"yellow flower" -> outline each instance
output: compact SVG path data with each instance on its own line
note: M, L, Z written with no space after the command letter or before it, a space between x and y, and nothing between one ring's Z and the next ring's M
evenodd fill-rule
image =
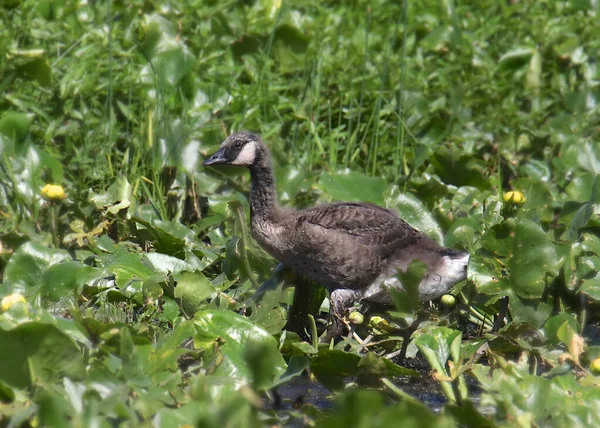
M64 199L66 196L65 192L62 186L50 184L46 184L41 190L41 194L44 199L51 201L58 201Z
M17 293L9 295L8 295L3 298L2 297L1 306L2 311L7 311L14 305L18 303L22 303L26 304L26 302L25 298L21 295Z
M515 205L519 205L523 204L526 200L526 199L522 192L518 191L509 191L504 193L503 198L505 202L511 204Z
M600 374L600 358L595 358L590 365L590 370L591 370L593 374L598 375Z

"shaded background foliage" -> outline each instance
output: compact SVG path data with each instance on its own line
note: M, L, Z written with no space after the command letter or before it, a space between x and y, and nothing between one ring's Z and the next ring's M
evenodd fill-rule
M300 415L259 411L259 393L285 383L308 368L331 390L345 389L344 377L362 369L362 380L407 375L410 371L374 357L359 357L365 350L352 340L333 350L322 350L283 330L292 296L271 274L274 263L249 239L246 228L248 178L235 170L220 175L196 167L233 129L260 131L274 153L281 203L299 207L327 200L367 200L397 209L410 222L447 245L468 249L472 255L468 284L454 294L463 298L455 316L435 318L416 333L411 356L419 350L437 372L449 405L437 416L387 382L383 389L403 404L387 407L379 423L411 413L449 424L470 419L492 423L561 421L571 411L579 421L597 420L595 382L587 367L598 353L593 333L584 334L585 326L597 321L593 310L600 297L600 242L598 235L600 152L598 2L590 0L552 1L477 1L428 0L419 2L359 1L259 1L85 2L12 0L0 7L0 219L0 296L19 291L28 302L0 318L0 354L7 362L0 375L1 414L16 421L68 423L108 417L117 422L235 424L322 418L318 409L304 408ZM376 392L352 391L342 396L328 423L363 402L365 411L379 412L386 400ZM493 412L485 418L468 402L464 372L481 383ZM501 391L523 394L554 387L556 406L553 411L534 399L526 405ZM485 332L473 337L459 333L471 315ZM43 197L46 183L62 184L66 199ZM261 281L274 283L258 306L250 297ZM523 205L502 201L502 192L513 189L526 194ZM505 304L506 328L494 333L490 320ZM590 400L575 411L566 390L578 390ZM393 346L373 349L378 356L392 352L402 339L386 333ZM475 350L488 348L489 367L475 362ZM399 305L404 324L420 318ZM26 331L39 348L17 340ZM194 347L179 348L187 337L194 337ZM517 352L523 357L516 363L504 360ZM180 361L190 356L191 371ZM547 377L535 376L542 365Z

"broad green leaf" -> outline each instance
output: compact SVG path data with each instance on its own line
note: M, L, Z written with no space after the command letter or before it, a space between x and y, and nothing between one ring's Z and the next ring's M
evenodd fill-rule
M334 200L339 201L350 201L371 202L380 205L384 205L384 198L383 194L387 188L387 184L384 179L377 177L368 177L358 172L350 171L335 174L323 173L319 181L319 188Z
M343 389L346 378L356 374L357 367L361 359L358 355L356 355L337 350L320 350L318 354L311 359L310 366L311 371L324 386L331 390L336 390Z
M115 280L118 287L124 288L132 282L135 281L142 282L155 273L154 271L142 263L143 253L142 255L134 254L125 254L116 258L106 265L106 270L115 274Z
M361 428L401 426L409 428L421 428L428 427L449 428L456 425L446 416L437 414L418 401L408 399L396 404L389 403L382 391L356 389L340 394L335 400L333 409L318 420L317 426L328 428L341 428L354 427Z
M516 227L516 222L514 218L510 218L500 224L496 224L486 231L482 238L481 243L483 248L502 257L512 257L513 241L512 237L514 236Z
M4 274L4 282L9 285L12 292L19 292L27 296L34 294L44 285L44 276L49 267L72 259L67 251L55 249L50 249L39 244L28 242L17 249L10 259L6 267Z
M309 40L305 33L301 32L297 27L285 24L278 27L275 31L273 38L272 53L279 65L281 72L286 73L294 71L303 68L305 64L305 54L309 45Z
M78 293L81 293L83 286L90 283L103 276L103 271L94 267L85 265L80 262L68 261L67 262L56 264L48 268L44 275L43 285L40 291L43 297L48 300L54 302L64 299L71 299L75 300Z
M41 86L50 87L52 83L53 77L52 69L50 64L47 58L40 58L38 57L24 63L18 67L19 71L29 78L37 81Z
M576 332L579 333L579 323L576 318L572 315L568 313L563 313L550 318L545 324L543 329L545 334L549 341L550 345L554 346L558 344L560 340L558 336L558 331L566 321L570 327Z
M520 297L531 298L541 297L547 281L558 275L556 252L548 235L536 224L529 220L520 219L516 225L512 251L512 257L508 259L511 287Z
M510 293L509 298L509 309L514 321L518 323L527 323L535 328L541 328L551 315L553 307L543 302L538 299L534 299L529 301L523 300L518 297L516 293Z
M542 73L542 56L536 49L531 57L525 78L525 88L529 89L533 94L538 95L540 90L541 85Z
M81 352L72 339L62 332L57 326L36 322L27 322L9 330L0 329L0 380L6 384L18 388L30 387L37 382L53 382L65 376L80 378L85 374L83 361Z
M89 200L99 209L106 209L109 213L114 214L118 213L120 210L128 208L131 203L131 193L132 191L131 186L124 176L119 176L106 192L98 194L90 190Z
M412 195L407 193L400 193L397 186L391 186L385 193L385 198L386 206L391 209L396 210L402 219L411 225L424 233L439 243L442 243L442 233L440 228L433 216L425 207L422 202Z
M502 55L499 59L499 65L508 67L512 67L516 65L521 65L527 62L535 54L535 49L531 48L516 48Z
M427 270L427 265L423 262L419 260L414 260L410 265L405 272L399 271L397 275L403 287L403 290L390 289L390 291L396 310L403 313L411 313L419 307L423 296L423 292L420 293L419 286Z
M576 175L573 179L567 186L565 190L567 194L573 201L582 202L588 202L591 197L594 184L597 178L597 175L592 173L587 172L582 174Z
M310 367L311 371L323 385L332 390L336 390L343 389L346 377L355 376L359 373L360 366L364 376L365 375L380 377L395 376L416 376L415 371L392 364L391 366L384 362L383 365L377 363L366 361L357 355L352 354L337 350L322 349L314 356L310 359Z
M584 140L580 140L572 139L565 143L562 155L563 157L563 162L570 167L576 169L581 168L595 175L600 174L600 145L595 142Z
M600 174L597 174L593 183L588 201L576 213L565 235L566 238L573 241L577 239L580 230L587 225L588 222L594 213L594 207L600 203Z
M452 27L448 25L441 25L429 33L426 37L421 40L421 47L425 50L439 51L446 47L449 44L453 31Z
M174 296L180 304L185 313L190 316L207 304L206 300L215 294L216 290L210 281L200 272L182 272L173 276L176 284Z
M39 421L42 426L65 426L69 425L68 419L68 414L72 412L72 409L64 396L41 389L37 391L34 399L35 403L39 408Z
M169 255L156 252L144 253L145 264L150 267L156 272L160 273L165 276L170 275L168 274L175 275L185 271L191 271L194 269L188 263L176 257Z
M571 357L575 363L579 364L579 359L581 355L585 350L585 342L582 336L579 335L576 330L571 327L569 321L565 321L562 325L557 331L557 337L562 343L566 345L568 350Z
M461 338L461 332L443 327L439 327L417 337L415 343L419 349L423 354L432 368L442 374L449 375L446 368L446 363L451 357L453 344L456 338ZM455 361L457 364L461 361Z
M14 142L19 144L23 142L29 134L31 123L34 115L9 111L3 114L0 118L0 134L4 135Z
M462 335L461 331L454 330L444 327L437 327L428 332L417 337L415 343L419 350L427 360L432 369L440 375L449 378L453 377L452 371L446 368L448 361L452 360L456 367L462 365L462 358L460 352L460 346ZM441 380L440 384L444 393L449 400L456 402L467 396L467 390L462 373L457 379L452 380ZM452 387L451 383L455 383L456 389Z
M286 365L278 349L277 342L269 333L246 318L226 310L207 310L196 313L193 322L195 326L194 342L200 347L211 349L216 340L220 339L222 343L216 352L222 354L223 358L215 372L216 375L228 376L243 382L252 383L257 390L262 390L270 388L281 374L285 372Z
M600 273L597 273L594 277L583 280L579 290L581 293L585 293L590 298L596 302L600 301Z
M510 284L508 281L508 272L499 260L486 254L482 254L480 251L471 255L469 262L468 275L468 279L472 281L476 286L478 292L488 295L496 295L503 296L507 295Z
M273 387L286 383L294 378L299 376L307 370L310 366L310 361L306 356L292 355L288 363L288 366L286 370L274 384Z

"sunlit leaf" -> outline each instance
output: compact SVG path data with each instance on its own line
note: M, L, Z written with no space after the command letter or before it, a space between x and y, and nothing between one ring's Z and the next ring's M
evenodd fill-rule
M319 186L322 191L336 201L362 201L371 202L380 205L384 205L384 199L383 194L387 187L385 180L374 177L368 177L357 172L350 171L340 174L333 174L325 173L320 177Z
M9 284L13 292L19 292L27 296L37 292L44 283L44 276L48 268L54 265L64 262L72 260L67 251L54 249L50 249L39 244L29 242L20 247L9 260L4 273L4 280L6 284Z
M260 327L254 324L246 318L229 311L219 310L206 310L196 314L193 321L196 327L194 338L199 347L210 347L219 338L223 343L217 351L225 357L214 372L218 375L230 376L243 382L253 383L256 389L268 389L285 370L286 365L278 350L277 343L273 337Z
M84 375L84 366L81 352L72 340L55 326L36 322L29 322L18 326L11 330L0 330L0 378L3 383L19 388L31 387L35 382L43 381L50 382L66 376L77 378Z
M200 309L206 304L206 300L217 292L211 282L200 272L182 272L173 276L176 283L174 296L180 303L186 314L190 316Z

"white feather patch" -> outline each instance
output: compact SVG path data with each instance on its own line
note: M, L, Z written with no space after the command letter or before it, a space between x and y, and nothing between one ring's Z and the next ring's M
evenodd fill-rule
M245 145L239 153L236 159L231 163L234 165L253 165L256 155L256 141L250 141Z

